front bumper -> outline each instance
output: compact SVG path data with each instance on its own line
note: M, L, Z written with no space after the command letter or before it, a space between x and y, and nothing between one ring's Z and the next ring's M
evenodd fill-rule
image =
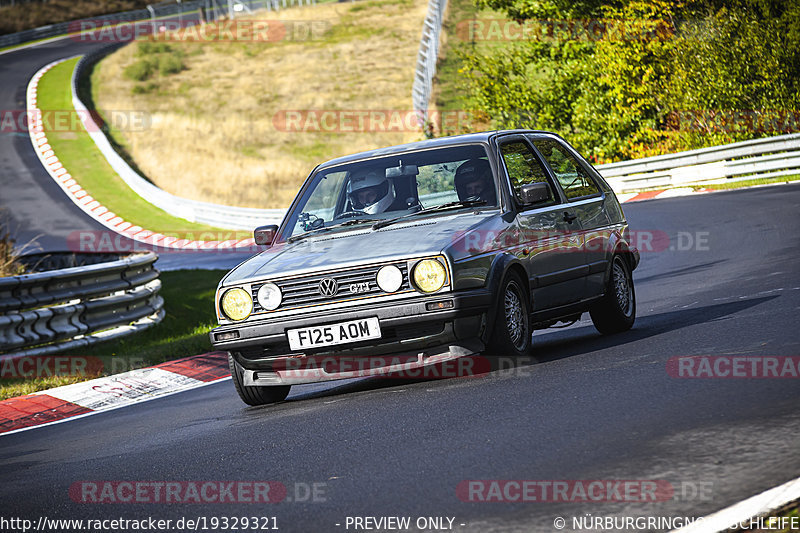
M282 366L264 370L243 369L243 379L245 386L271 386L290 385L375 376L397 377L417 379L453 377L470 377L480 374L482 365L478 364L474 358L466 357L481 350L476 341L468 341L464 344L445 346L414 355L373 356L365 357L317 356L285 359Z
M489 289L467 290L432 296L424 296L355 308L322 310L282 318L272 317L257 321L220 326L210 332L211 342L215 349L228 351L245 370L271 370L275 361L291 357L316 356L357 356L364 357L427 352L426 356L451 352L439 348L453 346L453 355L458 357L483 350L480 340L485 324L485 313L493 303ZM302 352L292 352L285 330L336 323L377 316L381 329L381 338L346 344L322 347ZM428 310L426 304L451 301L453 308L444 310ZM234 334L239 338L219 341L220 334Z

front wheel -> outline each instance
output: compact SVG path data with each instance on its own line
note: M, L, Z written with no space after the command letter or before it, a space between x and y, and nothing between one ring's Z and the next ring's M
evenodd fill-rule
M488 347L491 355L525 356L531 348L531 331L528 299L521 278L514 272L508 274L501 286L500 295L495 321Z
M247 404L253 406L263 405L283 401L288 395L291 387L290 385L278 386L248 386L244 384L244 369L234 359L229 353L228 356L229 366L235 388L241 399Z
M613 334L629 330L635 321L636 309L635 293L632 274L627 262L619 255L615 255L612 262L611 272L607 283L605 295L590 308L590 316L597 330L603 334Z

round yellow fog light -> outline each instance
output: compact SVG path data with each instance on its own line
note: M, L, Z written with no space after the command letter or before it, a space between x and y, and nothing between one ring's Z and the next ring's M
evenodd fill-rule
M251 296L244 290L240 288L234 288L226 291L221 300L221 307L225 315L232 320L238 321L246 319L251 314L253 307L253 302Z
M446 280L446 271L444 266L438 260L432 259L426 259L416 264L412 273L416 287L423 292L429 293L437 291L442 288Z

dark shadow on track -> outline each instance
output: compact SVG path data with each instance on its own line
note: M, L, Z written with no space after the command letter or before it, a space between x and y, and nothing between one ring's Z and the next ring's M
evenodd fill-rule
M638 317L633 329L627 332L615 335L603 336L590 326L564 330L535 342L533 357L517 358L508 356L496 357L480 355L475 357L488 365L477 364L475 375L469 376L422 378L408 378L374 377L362 378L329 388L295 395L278 404L246 408L245 412L252 415L272 414L277 407L299 405L308 400L328 399L360 392L375 391L426 382L449 381L485 375L497 372L510 370L558 360L581 354L620 346L679 329L718 320L774 299L780 296L768 296Z
M653 280L661 280L683 276L689 274L695 274L709 269L727 261L728 260L717 260L683 268L671 270L666 272L644 277L636 277L634 273L634 281L637 283L641 283Z
M624 345L658 335L688 327L715 321L775 299L780 296L768 296L712 305L685 309L637 317L634 327L630 331L616 335L602 336L592 327L581 327L562 334L554 334L536 343L534 348L539 355L539 362L553 361L588 351L595 351Z

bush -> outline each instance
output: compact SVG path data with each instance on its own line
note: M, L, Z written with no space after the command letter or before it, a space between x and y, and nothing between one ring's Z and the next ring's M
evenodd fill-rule
M154 66L151 61L152 60L145 58L137 61L127 66L124 70L124 75L128 78L135 81L144 81L150 78L154 72Z
M128 78L135 81L146 81L157 73L162 76L178 73L184 69L183 54L180 50L174 50L164 43L143 42L139 44L138 55L145 56L124 68L124 75ZM133 88L135 94L152 91L152 87L143 87L139 89Z
M159 85L151 82L146 84L135 84L131 90L132 94L138 95L143 94L148 94L157 91Z
M148 56L156 54L167 53L172 52L172 48L167 44L162 42L141 41L138 45L137 55L142 56Z
M23 265L17 262L18 252L15 248L15 242L7 230L0 226L0 277L13 276L23 274L25 269Z
M183 61L179 54L173 54L169 55L158 55L158 67L159 73L163 76L180 72L184 67Z
M777 0L748 0L675 2L660 0L622 0L612 3L596 0L474 0L478 6L499 9L512 19L534 21L547 19L576 21L605 20L612 31L600 38L587 38L555 25L548 37L508 42L465 44L457 48L466 85L466 107L486 114L496 128L526 127L551 130L566 136L580 151L596 162L635 158L796 131L796 125L781 123L780 117L792 117L800 103L800 3Z

